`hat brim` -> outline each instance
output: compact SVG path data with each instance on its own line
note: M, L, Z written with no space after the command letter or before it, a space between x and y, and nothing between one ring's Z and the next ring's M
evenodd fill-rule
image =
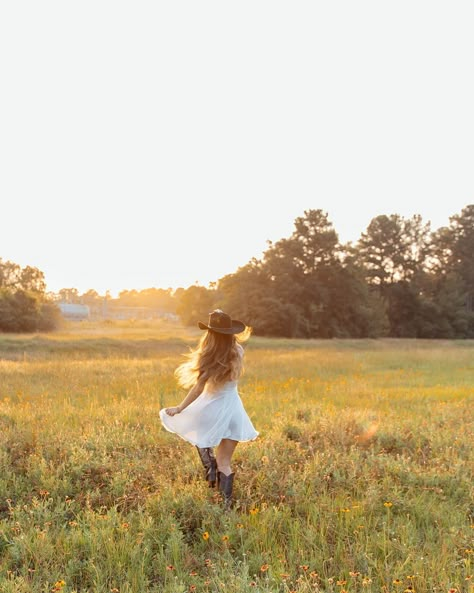
M242 333L245 329L246 325L242 322L237 320L232 320L231 322L232 324L230 328L218 328L210 326L201 322L198 322L198 325L201 330L207 330L212 331L223 334L235 334Z

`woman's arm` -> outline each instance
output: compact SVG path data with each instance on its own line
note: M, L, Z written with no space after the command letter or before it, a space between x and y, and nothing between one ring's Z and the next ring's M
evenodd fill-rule
M166 413L171 416L178 414L181 412L201 394L207 381L208 377L207 373L203 372L199 377L195 384L188 393L184 400L182 401L180 405L176 407L166 408Z

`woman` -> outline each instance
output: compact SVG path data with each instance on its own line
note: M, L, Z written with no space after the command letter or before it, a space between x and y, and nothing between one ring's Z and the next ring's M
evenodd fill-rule
M209 316L208 324L198 322L199 328L207 331L200 340L197 348L188 355L188 360L176 369L175 374L181 386L190 390L184 399L178 406L160 410L160 418L165 428L196 446L205 470L209 486L215 486L217 480L219 490L223 495L226 508L231 506L234 477L231 466L231 459L238 442L254 440L258 435L244 408L237 389L238 380L242 372L244 351L241 343L250 336L250 328L240 321L234 320L220 309L215 309ZM217 447L215 457L213 447Z

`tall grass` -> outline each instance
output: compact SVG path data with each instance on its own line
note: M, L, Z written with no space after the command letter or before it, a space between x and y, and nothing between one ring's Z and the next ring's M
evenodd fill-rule
M0 592L66 592L123 593L199 591L207 592L412 591L470 591L474 580L473 424L474 355L473 342L397 341L306 341L251 339L247 347L245 373L240 384L241 397L260 435L256 442L238 445L235 455L235 506L225 513L215 491L207 489L194 447L162 429L157 412L163 406L178 403L185 394L176 387L172 372L198 333L170 325L125 324L73 326L54 336L0 336Z

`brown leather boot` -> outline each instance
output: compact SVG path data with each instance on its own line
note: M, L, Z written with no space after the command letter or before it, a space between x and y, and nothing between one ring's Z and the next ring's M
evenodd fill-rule
M196 446L200 458L205 470L205 479L209 482L209 487L213 487L216 485L217 473L217 463L215 458L214 453L212 448L200 448Z
M229 474L231 475L226 475L221 472L217 472L218 486L219 491L223 494L224 506L225 510L230 509L232 504L233 499L232 497L233 491L234 473Z

